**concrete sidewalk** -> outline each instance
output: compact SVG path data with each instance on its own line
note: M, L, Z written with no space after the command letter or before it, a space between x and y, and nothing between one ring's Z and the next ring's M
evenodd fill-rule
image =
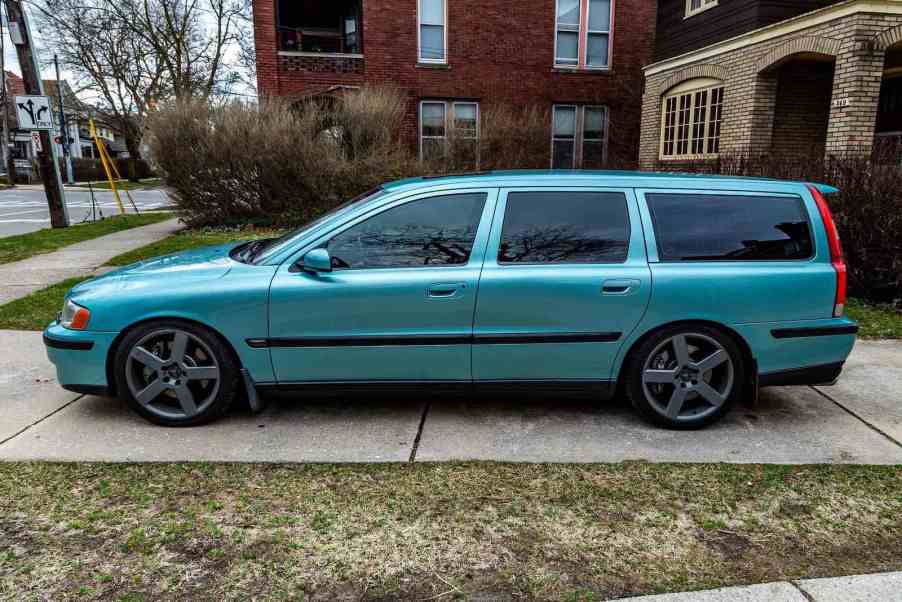
M224 419L203 427L175 429L159 428L139 418L120 401L66 392L57 386L38 332L0 331L0 348L11 351L0 358L0 460L121 461L368 462L446 461L475 459L521 462L617 462L627 460L674 462L902 464L902 445L897 437L902 393L902 342L858 342L836 387L786 387L765 389L757 406L741 403L721 422L701 431L683 432L653 428L638 418L624 399L604 403L561 398L540 399L451 397L330 397L312 396L273 398L260 416L236 408ZM881 374L879 386L873 382L875 370Z
M747 586L723 588L714 590L636 597L621 600L632 602L897 602L902 601L902 572L887 573L830 578L808 579L791 582L779 582Z
M0 305L22 297L35 291L71 277L91 275L98 268L115 256L162 239L180 230L183 226L175 218L161 222L110 234L64 247L54 252L38 255L19 261L0 265Z

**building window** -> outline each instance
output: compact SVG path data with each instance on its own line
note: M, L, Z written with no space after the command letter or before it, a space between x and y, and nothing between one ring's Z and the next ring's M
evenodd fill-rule
M418 0L418 61L426 63L445 63L447 47L446 26L446 0Z
M687 82L670 91L663 99L660 154L662 159L689 159L713 157L719 153L724 87L719 80L706 78Z
M685 17L689 17L704 11L718 5L718 0L686 0L685 9Z
M326 4L315 0L277 0L277 12L279 39L279 50L332 54L359 54L363 52L361 31L362 0L335 0Z
M598 168L605 166L607 149L608 107L600 106L554 105L553 112L551 167L555 169Z
M555 65L560 67L602 69L608 68L610 61L611 26L612 14L612 0L557 0L556 14Z
M420 108L420 159L425 160L439 160L448 159L449 150L454 156L450 157L459 168L478 167L479 103L470 101L430 101L421 101Z

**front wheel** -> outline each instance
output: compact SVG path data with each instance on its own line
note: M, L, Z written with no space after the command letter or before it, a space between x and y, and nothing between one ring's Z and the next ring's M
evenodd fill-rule
M704 325L681 325L664 329L644 341L631 355L628 361L626 391L633 405L644 418L659 426L676 429L691 429L704 427L720 419L741 394L745 380L745 370L742 354L734 339L718 329Z
M122 341L117 352L115 362L118 390L133 409L149 421L166 426L194 426L216 419L227 411L236 394L238 366L227 346L211 331L190 323L178 321L160 321L143 325L130 332Z

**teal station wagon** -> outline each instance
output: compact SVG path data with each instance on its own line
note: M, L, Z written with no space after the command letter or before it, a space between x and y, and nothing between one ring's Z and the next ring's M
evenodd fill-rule
M836 190L823 185L756 179L638 173L554 171L497 173L405 180L387 184L280 238L210 247L140 262L78 285L68 293L60 318L45 330L44 340L62 386L73 391L122 396L141 416L161 425L197 425L223 415L239 394L258 408L263 392L275 389L417 387L424 391L446 387L589 391L604 399L621 390L644 418L668 428L698 428L720 419L737 399L754 397L759 386L833 383L854 344L857 325L843 316L846 276L839 239L823 195Z

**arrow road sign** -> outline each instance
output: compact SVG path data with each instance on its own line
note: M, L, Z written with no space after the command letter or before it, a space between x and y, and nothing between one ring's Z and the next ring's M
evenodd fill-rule
M53 129L53 121L49 96L15 96L15 102L19 126L23 129L36 130L48 130Z

